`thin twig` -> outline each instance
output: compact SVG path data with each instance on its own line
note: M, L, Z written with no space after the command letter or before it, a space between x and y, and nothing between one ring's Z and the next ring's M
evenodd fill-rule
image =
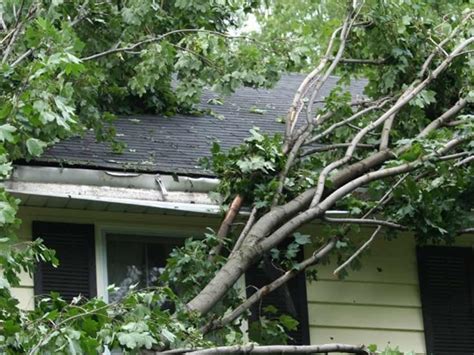
M347 223L351 224L370 225L383 226L397 229L402 230L406 230L409 228L400 224L388 221L382 220L373 219L359 218L334 218L323 216L324 221L332 223Z
M200 29L177 29L179 30L174 30L155 37L149 38L145 40L140 41L125 47L112 48L103 52L97 53L80 59L84 61L94 60L108 55L122 52L131 51L146 44L162 41L165 38L174 34L185 33L206 33L215 35L231 39L236 39L240 38L249 39L249 37L243 36L236 36L223 33L215 31Z
M384 59L366 59L348 58L343 58L339 59L339 62L345 64L362 64L375 65L379 65L386 64L388 60ZM330 57L329 60L331 61L335 59L334 57Z
M369 239L354 253L342 264L337 268L334 270L333 274L336 275L350 264L354 259L358 257L358 255L362 253L373 241L382 228L381 226L378 226Z

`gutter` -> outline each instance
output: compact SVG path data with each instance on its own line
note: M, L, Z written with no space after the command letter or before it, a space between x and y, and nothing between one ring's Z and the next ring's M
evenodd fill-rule
M144 189L155 189L161 183L156 180L161 181L162 186L168 191L195 192L208 192L213 190L217 187L219 180L215 178L196 178L184 176L121 172L85 169L31 166L15 166L13 173L10 180L15 181L45 183L70 184L96 186L103 186L133 188Z
M120 204L186 212L212 214L218 214L222 212L219 203L209 197L209 192L215 191L219 183L219 179L203 177L197 178L185 176L143 173L115 172L100 170L34 166L22 166L14 166L13 173L9 179L0 183L7 191L27 202L28 196L38 196L46 199L50 198L86 201L109 204ZM346 211L328 211L327 216L336 216L347 215ZM245 215L250 212L244 210L240 214Z

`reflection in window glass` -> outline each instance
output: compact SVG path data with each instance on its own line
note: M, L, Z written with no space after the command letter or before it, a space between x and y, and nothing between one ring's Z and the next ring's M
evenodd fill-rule
M132 285L142 288L157 286L162 268L165 266L167 257L175 246L177 245L176 241L172 241L161 238L148 238L119 235L109 235L107 238L107 262L108 284L113 284L119 289L109 294L109 301L112 302L119 300L124 297Z

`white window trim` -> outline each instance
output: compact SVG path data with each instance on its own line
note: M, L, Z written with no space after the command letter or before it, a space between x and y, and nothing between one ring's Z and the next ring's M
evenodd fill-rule
M108 234L119 234L143 236L153 238L157 238L164 237L164 235L169 238L184 239L190 236L190 235L184 232L180 232L176 229L149 227L126 226L114 224L96 224L95 229L96 278L97 296L108 302L108 287L107 254L106 239Z

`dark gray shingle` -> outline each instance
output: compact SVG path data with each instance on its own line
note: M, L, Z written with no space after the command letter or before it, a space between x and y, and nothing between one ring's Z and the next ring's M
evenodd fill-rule
M266 133L282 132L285 126L277 121L278 117L285 116L297 87L305 76L296 74L290 74L283 77L274 89L268 90L242 88L230 97L224 99L224 105L212 105L207 102L218 95L209 92L204 95L201 105L203 109L210 109L219 115L223 115L224 119L220 120L208 115L199 117L180 115L165 117L146 115L119 118L115 124L119 139L127 144L124 154L113 154L109 144L96 142L93 134L88 133L84 138L75 137L59 143L50 149L40 158L35 161L36 164L87 167L101 169L128 170L148 172L173 173L191 175L212 176L210 172L203 170L198 164L198 159L209 155L210 144L217 139L225 149L239 144L249 135L248 130L257 125ZM366 82L362 80L353 82L350 87L350 91L353 96L361 96ZM323 89L321 94L325 97L338 79L333 77ZM254 109L263 110L261 114L250 112Z

